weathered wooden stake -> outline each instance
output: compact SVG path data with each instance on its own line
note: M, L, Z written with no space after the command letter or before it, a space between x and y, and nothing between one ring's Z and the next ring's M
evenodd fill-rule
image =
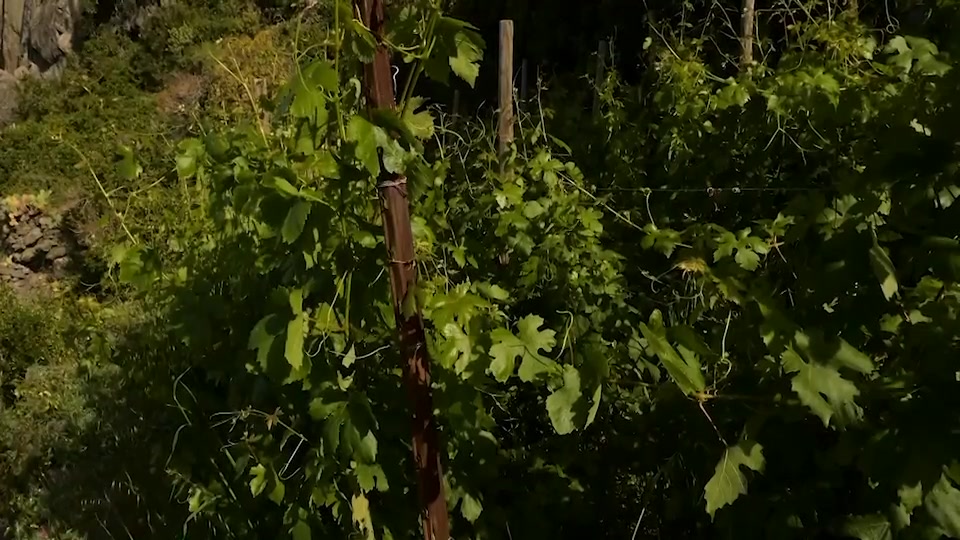
M743 0L742 16L741 21L742 32L741 39L741 57L740 70L747 69L753 62L754 36L755 6L755 0Z
M514 139L513 80L513 40L514 28L512 20L500 20L499 43L499 123L498 128L499 152L501 156L505 154Z
M430 369L422 318L419 307L409 295L413 295L417 278L413 237L407 195L406 177L391 173L382 167L378 185L389 265L394 310L399 332L403 377L413 409L413 452L417 475L425 540L449 540L449 520L444 493L438 436L433 411L430 378ZM365 91L369 109L396 108L389 52L381 41L385 19L382 0L354 0L364 23L379 40L373 62L365 65ZM415 306L413 310L403 308L410 305Z

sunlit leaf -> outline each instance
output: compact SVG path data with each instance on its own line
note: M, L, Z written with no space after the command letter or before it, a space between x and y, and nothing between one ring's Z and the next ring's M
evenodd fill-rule
M755 472L762 473L765 465L762 446L752 441L743 441L735 445L727 448L717 464L713 475L705 486L706 511L713 518L717 510L734 502L742 495L747 493L747 479L740 467L745 467Z

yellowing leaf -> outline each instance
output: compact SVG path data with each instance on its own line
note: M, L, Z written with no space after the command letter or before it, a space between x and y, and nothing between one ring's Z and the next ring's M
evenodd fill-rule
M358 525L361 531L367 533L368 537L372 537L373 529L372 517L370 511L370 507L368 499L363 494L359 493L352 496L352 520Z
M713 518L717 509L733 503L741 495L747 493L747 480L740 468L745 467L759 473L763 472L765 462L762 452L762 446L752 441L742 441L736 445L727 448L717 465L714 474L705 486L706 511Z

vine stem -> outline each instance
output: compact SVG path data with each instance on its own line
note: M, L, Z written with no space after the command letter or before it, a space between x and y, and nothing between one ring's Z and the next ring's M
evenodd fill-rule
M86 156L73 144L60 138L55 136L54 139L64 143L78 154L92 176L111 210L117 218L122 228L126 235L134 244L138 244L137 240L125 224L124 218L116 208L113 202Z

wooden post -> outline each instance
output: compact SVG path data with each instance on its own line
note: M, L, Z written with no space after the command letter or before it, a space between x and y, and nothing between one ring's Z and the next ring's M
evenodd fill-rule
M606 39L599 41L597 56L597 63L595 75L595 88L593 106L593 119L598 118L600 113L600 96L601 86L605 72L605 68L609 45Z
M501 20L499 30L499 123L498 128L499 152L501 156L505 154L514 139L513 82L513 20Z
M741 43L742 47L740 69L741 71L747 69L753 62L754 27L755 13L755 0L743 0L743 5L741 23L742 30Z
M417 475L425 540L449 540L449 521L443 485L439 445L431 393L429 361L422 318L419 306L407 295L413 295L417 278L413 237L408 203L406 178L398 174L390 173L382 166L378 189L383 220L395 317L398 325L403 378L413 410L413 452ZM382 0L354 0L364 23L377 38L378 44L372 63L365 65L364 88L370 109L396 108L389 52L382 42L385 19ZM405 306L414 305L414 310L404 310Z

